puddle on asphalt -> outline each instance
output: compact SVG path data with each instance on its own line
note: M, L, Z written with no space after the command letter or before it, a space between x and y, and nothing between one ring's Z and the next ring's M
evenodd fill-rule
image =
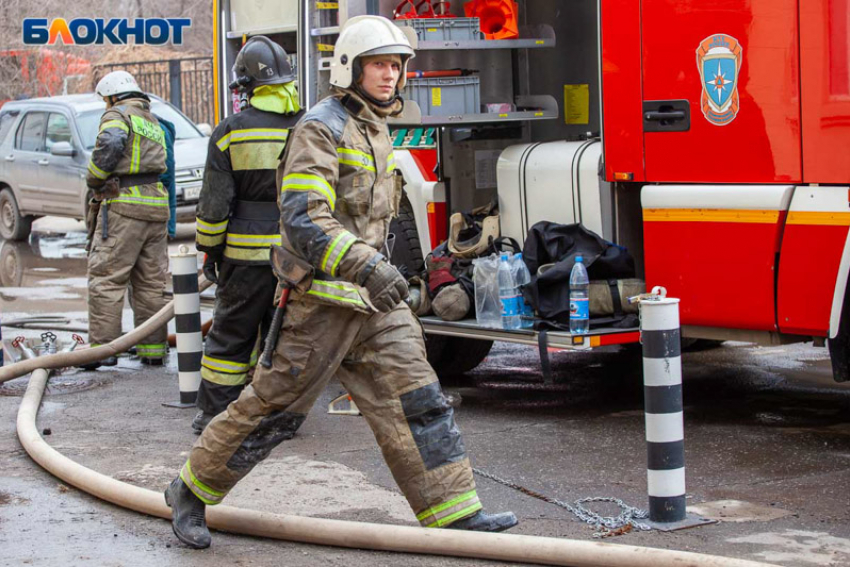
M86 268L85 233L78 232L60 233L44 233L34 232L27 242L0 241L0 312L59 312L71 309L78 310L85 305L86 289Z

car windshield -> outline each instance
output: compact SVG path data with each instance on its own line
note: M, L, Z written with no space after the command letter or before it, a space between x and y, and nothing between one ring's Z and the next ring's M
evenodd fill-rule
M180 140L194 138L199 138L203 136L189 120L167 104L153 100L151 109L154 114L174 124L176 132L176 138ZM94 148L98 131L100 120L104 110L96 110L82 113L76 118L84 146L89 150Z

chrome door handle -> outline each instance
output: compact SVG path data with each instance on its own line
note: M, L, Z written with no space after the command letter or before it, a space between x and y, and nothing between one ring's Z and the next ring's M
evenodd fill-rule
M4 157L4 160L8 162L12 162L15 160L15 156L13 155L9 155Z
M37 161L38 165L42 166L46 166L49 165L49 160L47 159L42 159Z

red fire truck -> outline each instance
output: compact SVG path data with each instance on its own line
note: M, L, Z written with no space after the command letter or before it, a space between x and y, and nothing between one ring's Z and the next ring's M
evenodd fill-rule
M846 285L850 268L850 158L850 13L847 0L579 0L572 2L477 0L516 17L518 34L505 39L453 35L445 28L464 26L409 16L398 20L418 48L411 70L468 69L477 77L473 107L443 113L441 106L470 94L465 84L425 85L421 93L407 92L409 112L395 124L396 162L405 182L404 208L396 228L396 260L420 269L423 256L445 237L446 211L467 210L498 196L503 233L521 239L536 221L579 222L631 251L648 288L662 284L671 296L681 298L683 337L719 340L733 339L768 344L805 341L829 348L836 380L850 380L850 308ZM325 95L334 38L345 19L368 11L392 18L398 2L298 2L298 9L274 22L252 13L249 1L216 1L216 53L220 86L229 83L232 58L245 38L258 32L271 36L296 55L303 104L308 107ZM443 372L472 368L485 356L494 339L536 345L536 332L482 329L472 321L446 322L424 317L433 366ZM636 331L603 329L581 338L552 332L551 347L582 349L638 340ZM231 95L219 86L216 103L223 116L232 111ZM459 2L448 10L454 16L466 15Z

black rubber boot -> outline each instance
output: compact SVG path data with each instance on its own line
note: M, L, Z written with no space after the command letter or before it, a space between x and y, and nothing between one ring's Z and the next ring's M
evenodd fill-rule
M215 416L211 414L209 414L202 410L200 410L195 416L192 422L192 428L195 434L200 435L206 427Z
M142 365L159 366L163 366L164 362L163 358L140 357L140 361Z
M180 541L189 546L196 549L203 549L209 547L211 543L211 536L206 524L205 515L205 504L192 493L178 476L165 491L166 504L172 508L172 527L175 534Z
M85 364L79 365L77 367L84 370L94 370L102 366L117 366L117 357L111 356L103 360Z
M494 514L487 514L483 510L470 517L459 520L447 526L446 529L452 529L487 532L499 532L507 530L517 525L518 521L514 513L509 512Z

